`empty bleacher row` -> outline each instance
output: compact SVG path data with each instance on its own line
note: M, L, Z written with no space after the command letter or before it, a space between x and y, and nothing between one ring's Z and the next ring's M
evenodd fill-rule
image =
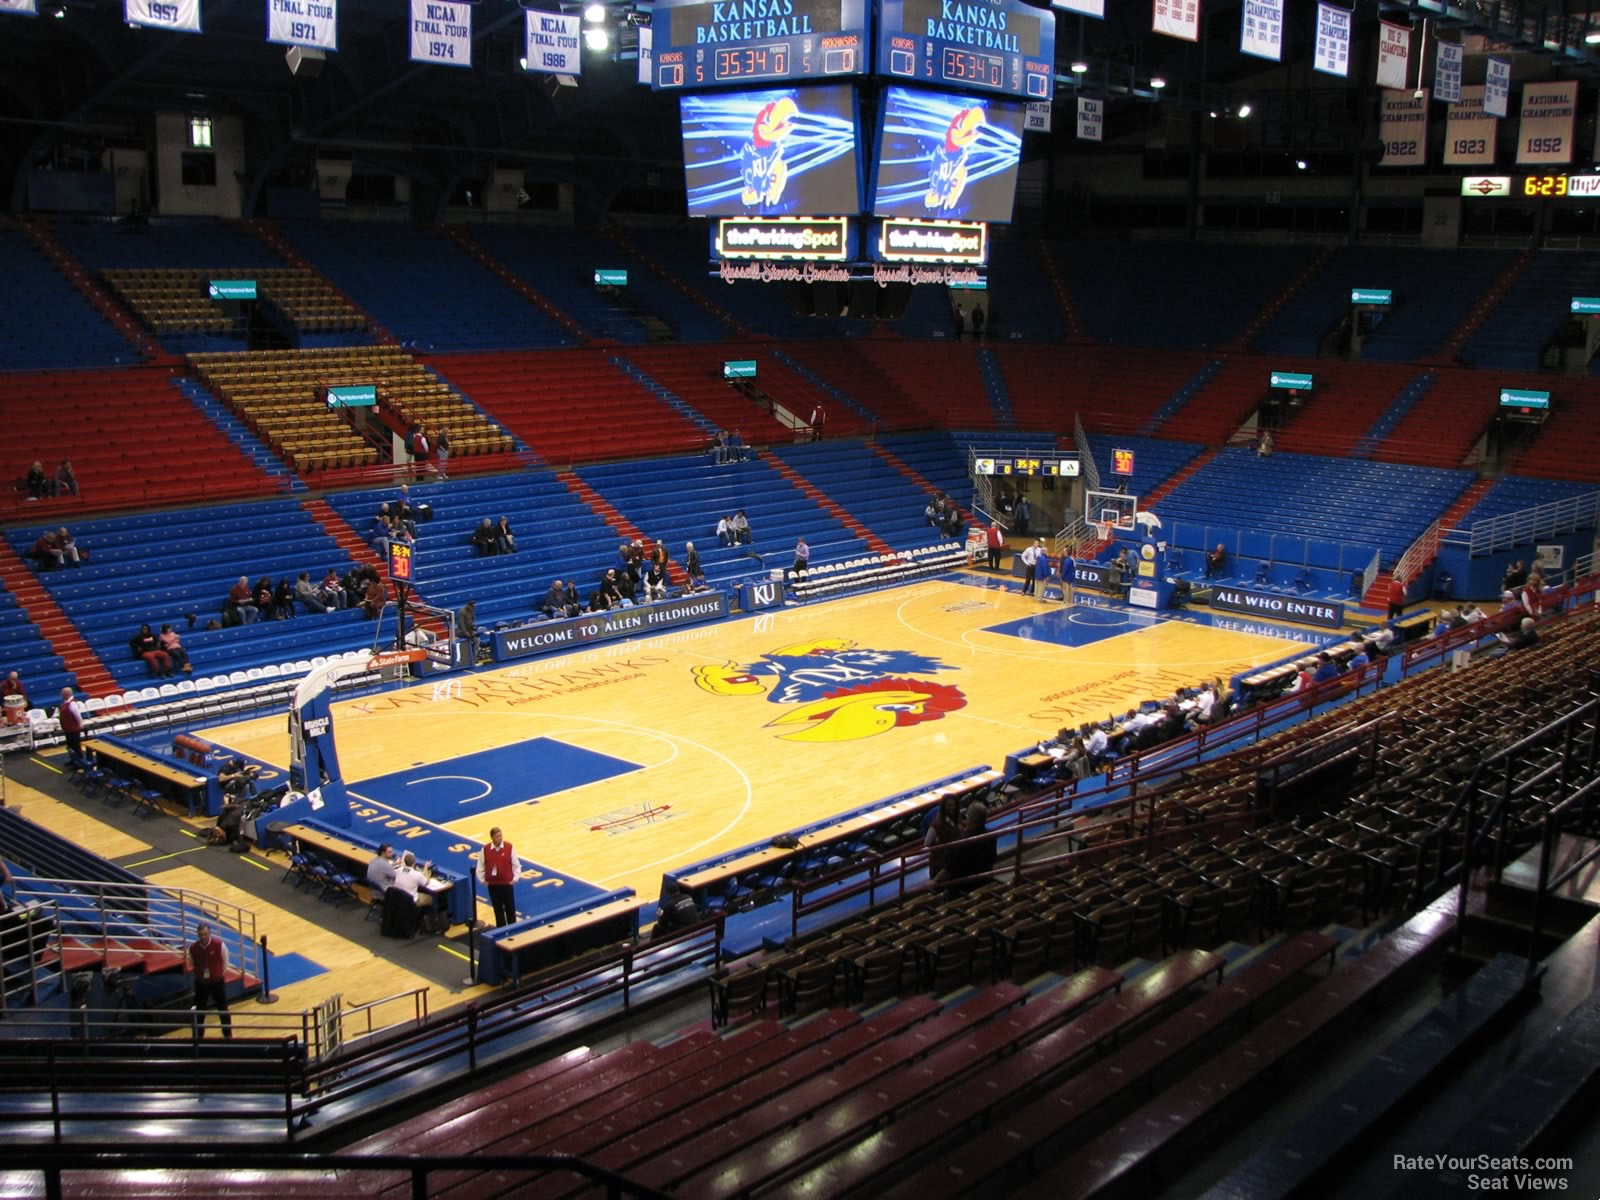
M73 525L78 544L90 551L90 561L78 569L62 568L41 572L40 581L123 688L152 684L145 663L134 655L128 643L142 624L171 624L179 634L197 676L214 676L372 644L373 627L356 608L325 614L297 611L291 619L211 629L210 622L221 622L223 602L239 577L294 580L302 570L318 581L329 569L348 570L348 555L295 501L275 500L229 506L83 521ZM19 555L28 553L38 530L23 526L7 530L7 538Z
M247 267L173 268L108 268L102 277L136 315L158 335L196 333L224 336L241 331L234 317L208 294L208 282L217 279L254 279L259 298L275 306L298 331L316 333L363 329L366 320L327 284L309 270L285 267L260 269Z
M1292 454L1277 454L1262 458L1246 447L1228 448L1181 484L1161 502L1162 518L1204 523L1231 512L1244 519L1233 523L1263 531L1333 541L1378 545L1386 562L1393 562L1474 480L1473 473Z
M510 453L515 443L501 428L410 355L395 347L353 347L292 351L275 350L193 355L191 362L208 388L231 406L252 429L301 472L375 465L387 457L317 395L321 385L377 385L380 400L405 427L413 423L449 430L453 456L469 457Z
M174 387L166 369L144 368L114 372L66 371L15 374L5 377L7 474L19 484L32 460L42 461L49 475L62 458L72 461L80 489L79 497L61 496L39 503L39 521L47 511L59 511L61 521L77 509L103 510L188 499L272 494L279 486L244 457L223 432L196 410ZM20 500L22 494L8 487L7 494Z

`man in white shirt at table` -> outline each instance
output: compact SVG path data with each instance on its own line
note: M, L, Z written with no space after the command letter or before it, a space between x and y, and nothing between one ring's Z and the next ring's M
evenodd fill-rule
M414 899L425 882L427 878L423 870L418 867L413 852L407 851L403 854L399 867L395 869L392 886L399 889Z

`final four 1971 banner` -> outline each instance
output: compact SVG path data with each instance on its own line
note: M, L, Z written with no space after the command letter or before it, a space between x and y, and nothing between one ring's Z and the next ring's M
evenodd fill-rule
M327 50L337 50L337 0L268 0L268 42L301 46Z

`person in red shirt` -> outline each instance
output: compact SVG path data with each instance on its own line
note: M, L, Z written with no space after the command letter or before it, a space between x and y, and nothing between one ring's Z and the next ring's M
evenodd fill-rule
M1402 615L1406 604L1406 583L1397 576L1391 579L1388 594L1388 619L1393 620Z
M0 717L7 725L18 725L25 723L29 702L25 687L17 671L10 671L0 682Z
M498 927L514 923L517 918L514 896L514 883L521 870L521 865L511 844L504 840L502 831L498 826L490 830L490 840L482 849L483 876L494 912L494 925Z
M204 1010L209 1007L218 1010L223 1039L232 1039L232 1026L226 991L227 950L221 939L214 936L209 925L202 922L196 926L197 940L188 947L189 964L194 976L194 988L196 1016L195 1031L197 1039L204 1036Z
M986 535L987 545L988 565L991 570L999 570L1000 562L1006 544L1004 533L998 523L994 521L988 530Z
M71 687L64 687L61 692L60 704L57 711L58 722L67 744L70 762L75 766L84 762L82 735L84 724L83 717Z

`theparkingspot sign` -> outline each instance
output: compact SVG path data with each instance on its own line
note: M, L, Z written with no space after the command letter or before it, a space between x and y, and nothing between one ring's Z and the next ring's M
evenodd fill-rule
M1213 609L1250 613L1261 617L1331 628L1342 627L1344 604L1235 588L1218 587L1213 589L1211 603Z
M505 661L537 655L578 645L631 636L649 635L666 629L725 616L728 611L728 594L721 592L706 592L662 602L496 631L494 637L494 660Z

